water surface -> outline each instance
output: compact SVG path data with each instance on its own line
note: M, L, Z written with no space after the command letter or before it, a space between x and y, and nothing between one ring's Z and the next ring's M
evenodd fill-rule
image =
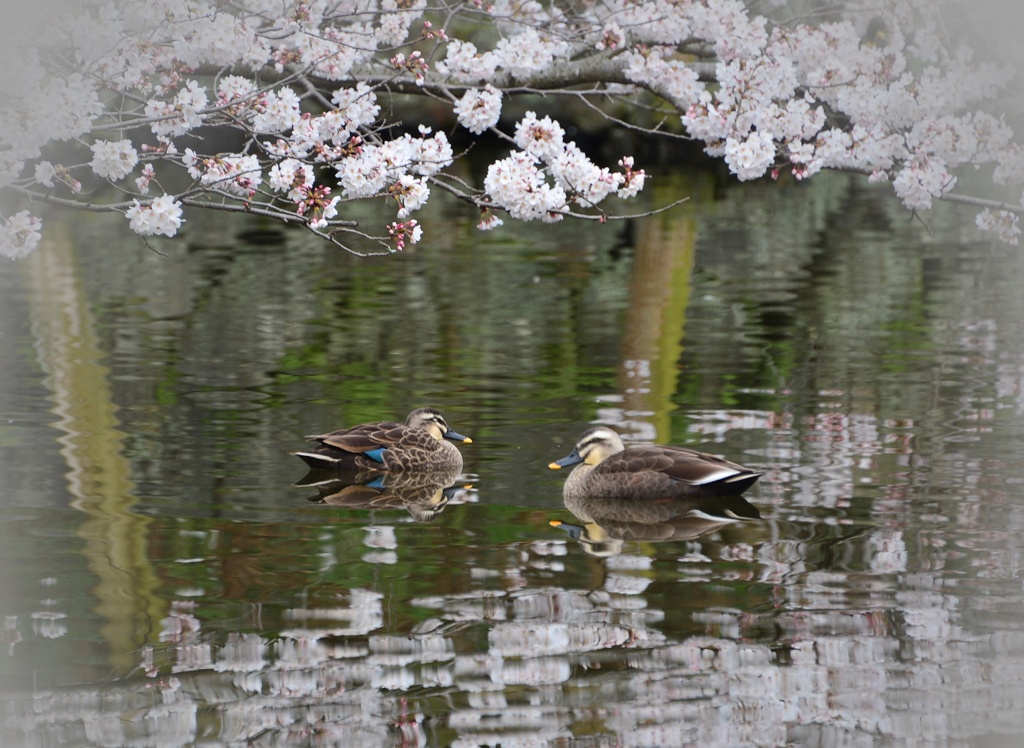
M967 215L945 206L915 222L885 192L851 178L823 176L806 185L718 185L705 177L655 180L650 199L660 204L691 194L683 209L626 223L522 226L481 235L470 213L438 201L422 219L429 241L399 256L356 260L299 232L190 214L184 240L147 247L115 218L71 215L36 254L0 273L0 339L5 371L0 388L0 597L5 647L0 652L0 723L5 745L559 745L1012 744L1024 730L1024 471L1019 449L1024 428L1024 263L1018 250L979 241ZM547 469L591 423L611 424L629 441L693 445L766 472L749 497L765 519L665 541L624 539L575 517L561 502L563 475ZM417 506L327 504L292 452L308 433L403 415L424 403L436 406L474 444L462 446L466 466L451 490ZM571 534L550 525L551 519L580 526Z

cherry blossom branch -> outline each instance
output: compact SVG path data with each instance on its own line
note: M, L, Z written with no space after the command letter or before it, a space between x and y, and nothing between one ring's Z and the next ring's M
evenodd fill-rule
M22 37L29 47L15 51L19 75L6 86L11 103L0 108L0 190L23 202L121 212L140 235L174 236L183 222L182 207L248 212L305 228L355 255L339 236L378 243L386 253L420 242L424 231L412 216L438 187L481 209L480 229L495 229L503 220L616 220L601 205L610 195L629 200L643 190L647 174L624 154L615 168L599 166L567 134L562 122L529 111L512 123L504 105L517 97L572 98L610 126L649 137L696 140L740 180L775 177L786 171L806 180L825 168L865 173L872 182L888 182L904 205L917 216L939 198L980 208L978 227L1016 244L1022 207L986 196L956 194L958 169L986 166L996 186L1023 189L1024 151L1005 118L989 112L1010 79L1004 67L972 62L971 50L950 41L942 14L948 0L848 0L826 16L788 11L780 1L770 4L780 21L753 14L738 0L606 3L420 0L383 5L355 0L342 6L310 0L281 0L271 13L257 4L206 0L120 0L118 5L79 4L71 14ZM510 154L489 164L480 185L460 180L448 170L473 149L454 154L447 136L414 121L392 122L398 97L425 96L432 109L475 137L487 133L509 144ZM26 208L0 219L0 255L23 256L38 243L42 221ZM344 216L349 202L379 200L396 215L373 237ZM168 192L163 186L187 172L190 186ZM110 200L83 185L114 186ZM656 115L656 124L639 124L640 115Z

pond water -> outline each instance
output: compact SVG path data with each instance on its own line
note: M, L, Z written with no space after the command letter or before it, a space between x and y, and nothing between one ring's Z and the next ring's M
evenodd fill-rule
M342 745L346 746L995 745L1017 745L1024 716L1024 254L979 238L968 212L942 205L919 222L862 179L823 175L806 184L724 185L708 174L655 181L647 199L658 205L687 194L691 201L670 212L618 224L512 225L480 234L473 215L438 196L422 219L428 241L400 255L360 260L295 232L213 215L189 215L183 240L146 246L116 217L74 215L52 219L43 249L0 272L0 616L0 735L4 746ZM574 516L561 500L565 472L547 470L590 424L610 424L629 442L674 443L713 452L766 473L747 495L764 519L719 527L625 532ZM301 486L303 435L368 421L400 419L420 405L435 405L473 444L461 445L465 471L409 502L343 498L334 487Z

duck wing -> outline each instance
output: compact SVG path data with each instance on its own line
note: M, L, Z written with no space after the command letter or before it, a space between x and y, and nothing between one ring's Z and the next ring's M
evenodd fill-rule
M723 495L740 494L754 484L762 474L713 455L686 448L654 445L630 447L608 457L592 469L589 480L592 484L618 487L617 493L627 496L649 497L655 495L676 496L700 493Z
M362 454L383 447L392 446L410 434L420 433L428 439L433 439L427 432L410 428L398 422L378 422L364 424L347 429L343 429L323 434L306 436L308 440L318 442L322 445L354 454Z
M672 460L672 465L662 471L677 480L696 486L715 486L727 495L741 493L755 483L763 474L715 455L679 447L670 447L664 451Z

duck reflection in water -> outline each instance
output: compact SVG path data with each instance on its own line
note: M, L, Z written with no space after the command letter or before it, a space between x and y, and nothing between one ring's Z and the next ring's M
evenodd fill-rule
M692 539L731 523L760 519L759 510L741 496L763 474L716 456L681 447L654 445L624 447L621 437L612 429L600 425L584 432L569 455L548 465L552 470L575 465L563 487L564 504L584 525L578 526L555 520L550 524L565 529L589 551L602 555L615 554L625 540L667 541Z
M351 509L384 510L406 510L416 522L430 522L437 518L451 502L457 504L460 496L471 488L471 484L457 481L460 473L456 470L427 471L384 473L369 471L312 470L294 485L301 487L315 487L318 493L308 498L310 502Z

